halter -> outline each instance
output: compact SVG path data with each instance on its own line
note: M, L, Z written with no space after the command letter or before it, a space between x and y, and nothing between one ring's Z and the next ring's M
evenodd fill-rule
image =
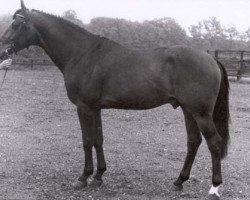
M22 18L24 19L26 18L22 15L20 14L16 14L14 15Z
M15 50L15 46L16 46L14 42L15 41L9 41L10 45L10 47L8 47L5 51L5 55L6 53L7 57L10 57L12 53L17 52ZM26 23L25 20L26 19L25 16L24 16L20 14L15 14L14 18L17 17L19 17L23 19L24 21L21 23Z

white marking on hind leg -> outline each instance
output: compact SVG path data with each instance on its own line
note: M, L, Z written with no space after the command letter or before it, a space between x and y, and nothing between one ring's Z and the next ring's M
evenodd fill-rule
M215 187L214 188L213 184L209 191L209 194L213 195L214 194L219 197L220 197L220 196L218 192L219 186Z

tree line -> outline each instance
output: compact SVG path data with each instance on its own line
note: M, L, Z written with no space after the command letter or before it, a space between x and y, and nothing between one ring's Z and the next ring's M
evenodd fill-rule
M66 19L84 28L90 32L113 40L127 47L135 49L148 49L162 47L167 47L175 45L186 45L203 50L214 50L218 49L225 50L250 50L250 28L244 32L240 32L233 26L223 26L216 17L210 17L209 19L200 21L197 25L191 25L187 31L183 28L173 19L168 17L152 20L147 20L143 22L133 22L128 20L115 18L98 17L91 20L89 24L85 24L78 18L77 13L73 10L67 10L61 15ZM46 55L43 50L37 47L32 47L27 50L23 51L19 54L19 57L30 58L38 57L39 58L46 58ZM0 34L2 34L12 20L12 16L7 14L0 16Z

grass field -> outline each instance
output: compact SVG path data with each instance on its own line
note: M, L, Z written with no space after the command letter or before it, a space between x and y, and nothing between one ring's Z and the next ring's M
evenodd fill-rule
M193 167L191 178L185 183L183 192L173 192L170 188L173 182L178 176L183 164L186 152L186 135L182 113L180 109L174 110L168 105L145 111L103 110L103 125L105 142L104 146L108 170L104 175L104 185L98 189L87 188L82 191L74 191L70 185L82 174L84 157L82 148L81 133L75 107L70 103L67 97L62 76L59 71L53 69L42 71L10 70L7 74L6 79L0 92L1 97L0 120L0 199L40 199L44 200L61 199L127 199L131 200L158 199L180 199L184 200L205 199L211 184L211 162L210 155L204 140L200 148ZM231 83L230 99L231 119L230 129L231 135L231 144L228 157L224 160L222 169L224 182L220 190L223 199L229 200L238 199L250 200L250 89L250 84ZM0 81L5 73L0 71Z

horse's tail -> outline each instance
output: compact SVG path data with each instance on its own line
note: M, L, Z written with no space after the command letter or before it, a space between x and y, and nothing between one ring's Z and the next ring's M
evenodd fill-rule
M215 124L217 130L222 139L221 158L225 158L227 154L228 148L228 144L230 139L229 132L229 120L230 116L229 111L229 83L226 69L225 68L222 63L217 60L217 63L220 69L221 73L221 81L220 88L216 103L214 109L213 116L213 120Z

